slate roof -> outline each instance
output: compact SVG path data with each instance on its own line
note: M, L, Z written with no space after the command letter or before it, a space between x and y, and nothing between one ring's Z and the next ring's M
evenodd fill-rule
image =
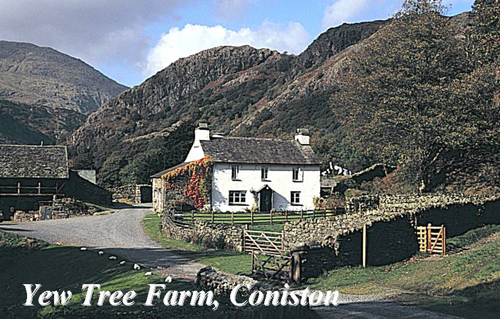
M0 178L38 178L61 179L65 179L69 178L69 166L66 146L48 146L26 145L12 145L0 144Z
M257 138L225 137L212 139L208 141L201 141L201 145L205 155L211 157L214 162L229 163L256 164L280 164L303 165L318 165L321 163L314 153L310 145L302 145L293 140L265 139Z
M149 177L152 178L160 178L165 174L178 168L184 166L188 164L184 162L179 164L162 171L155 174Z

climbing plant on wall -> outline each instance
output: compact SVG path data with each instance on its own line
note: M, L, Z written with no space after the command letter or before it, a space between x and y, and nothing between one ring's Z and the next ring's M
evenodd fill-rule
M199 160L188 163L169 172L163 175L162 178L164 181L167 192L174 192L183 196L187 203L192 205L197 208L201 208L210 203L211 175L212 161L209 157L205 157Z

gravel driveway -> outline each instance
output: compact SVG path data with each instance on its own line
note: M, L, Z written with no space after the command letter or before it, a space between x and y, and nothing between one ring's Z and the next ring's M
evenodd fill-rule
M118 209L115 213L107 215L83 217L68 219L18 223L0 223L0 230L12 232L52 243L57 243L74 246L100 249L137 263L149 268L159 267L159 271L164 275L169 275L176 278L194 279L197 272L203 265L182 257L162 247L145 233L140 223L144 218L151 211L149 207L132 207L134 208ZM458 317L434 313L416 308L402 306L370 296L341 295L339 300L341 305L337 307L318 307L313 309L323 318L416 318L449 319Z
M140 264L147 268L160 267L161 272L170 275L175 278L182 278L193 279L197 273L204 265L189 260L161 247L161 245L149 238L142 228L140 223L151 211L149 207L132 207L134 208L118 209L114 214L65 219L17 223L0 223L0 230L12 232L29 237L40 239L53 244L57 243L74 246L101 249L108 253L115 254L123 258Z

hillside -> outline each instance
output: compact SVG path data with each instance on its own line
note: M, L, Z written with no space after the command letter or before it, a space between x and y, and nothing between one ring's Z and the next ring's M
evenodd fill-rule
M127 88L108 78L81 60L74 58L50 48L42 47L27 43L0 41L0 93L2 121L4 125L0 128L0 140L9 142L22 143L32 140L33 135L24 136L23 132L34 131L36 135L40 133L45 135L52 142L61 137L70 133L84 122L87 115ZM40 138L36 137L34 141L40 143Z
M183 161L192 140L192 131L198 120L208 121L213 131L229 135L291 138L297 127L307 127L312 133L312 145L323 162L343 158L348 150L338 148L343 135L336 113L343 111L332 109L331 97L345 77L348 70L350 57L377 36L379 29L388 21L376 21L353 24L346 24L328 30L320 36L300 55L289 55L266 49L256 49L248 46L213 48L177 61L136 87L132 88L106 104L90 116L86 123L72 136L71 153L77 166L87 167L92 166L98 169L100 180L106 185L140 182L146 182L151 174ZM449 26L450 32L449 36L460 41L466 28L468 20L466 13L451 18L443 17Z
M176 164L183 160L192 141L193 128L198 120L208 121L214 131L232 135L289 137L299 126L312 126L316 135L331 127L332 112L326 102L335 85L337 70L342 61L334 60L339 64L329 67L334 59L347 48L367 38L384 23L379 21L342 26L330 29L321 36L300 56L284 54L267 49L256 49L248 46L236 47L221 47L210 49L177 61L140 85L125 92L115 99L107 103L89 117L86 123L72 137L72 152L77 166L93 166L98 169L101 180L107 185L131 182L146 182L150 174ZM332 79L328 76L323 79L318 75L325 68L334 73ZM309 94L312 88L317 91Z

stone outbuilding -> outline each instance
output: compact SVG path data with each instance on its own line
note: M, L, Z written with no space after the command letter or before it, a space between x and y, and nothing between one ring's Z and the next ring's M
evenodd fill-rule
M73 197L84 201L98 203L109 203L111 199L110 193L95 184L95 172L88 171L70 171L67 150L65 146L18 145L0 144L0 206L4 219L10 218L15 210L38 210L40 202L50 202L55 197Z

